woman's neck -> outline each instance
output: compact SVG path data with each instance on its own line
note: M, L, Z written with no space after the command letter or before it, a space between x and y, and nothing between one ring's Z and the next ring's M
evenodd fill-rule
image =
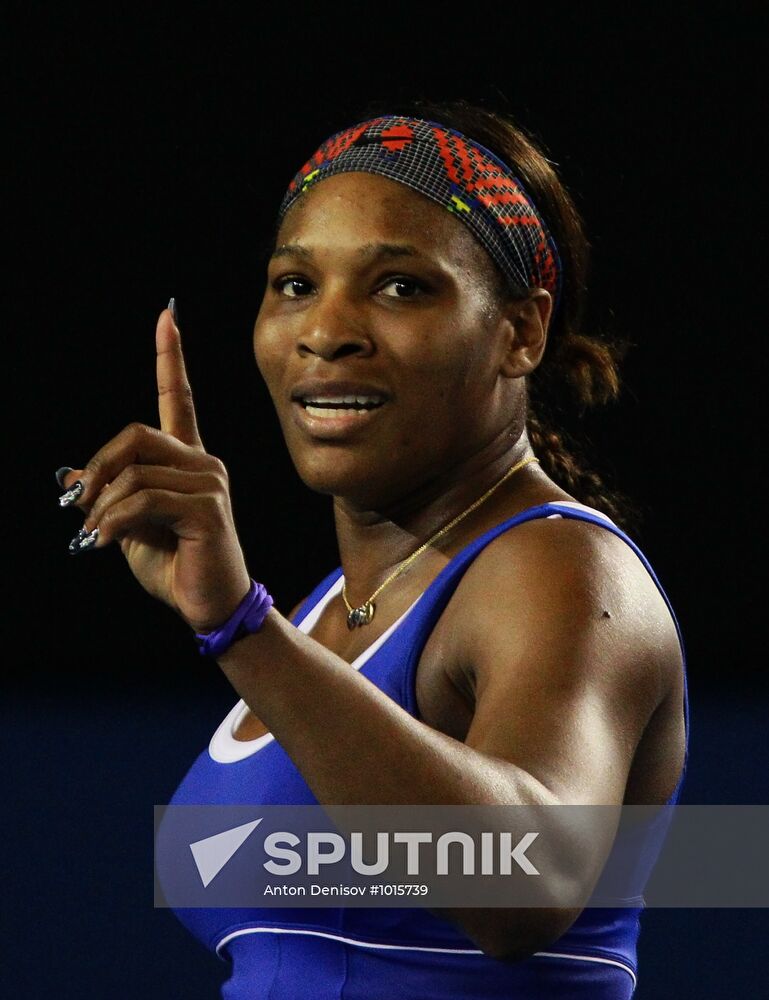
M497 443L443 473L422 483L415 489L377 509L375 504L363 507L344 497L334 497L334 509L340 557L350 600L364 602L393 570L445 525L464 511L499 482L514 465L534 455L524 433L511 447L509 441ZM440 543L444 552L460 548L469 533L472 538L482 525L516 511L538 501L531 492L542 495L543 485L550 483L534 462L517 471L477 508L458 524ZM553 495L567 496L551 483ZM429 563L429 552L420 557L420 562Z

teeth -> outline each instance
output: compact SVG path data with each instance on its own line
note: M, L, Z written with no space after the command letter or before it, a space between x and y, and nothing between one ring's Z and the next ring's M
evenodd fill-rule
M314 406L310 403L306 403L304 408L307 413L313 417L326 418L335 418L346 417L351 414L364 415L371 411L365 408L358 409L354 407L338 408L327 406L320 407Z

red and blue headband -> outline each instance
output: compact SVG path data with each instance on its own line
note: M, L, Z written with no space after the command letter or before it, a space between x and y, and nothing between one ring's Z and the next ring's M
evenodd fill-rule
M558 251L544 221L520 182L500 159L484 147L456 131L428 121L398 116L384 116L362 123L336 134L324 142L292 180L280 208L281 219L298 197L314 184L327 177L344 172L363 172L377 174L402 183L449 210L469 228L519 294L533 287L546 288L557 304L561 282L561 270Z

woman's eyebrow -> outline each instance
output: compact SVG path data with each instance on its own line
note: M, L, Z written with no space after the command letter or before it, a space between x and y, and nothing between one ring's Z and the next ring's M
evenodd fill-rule
M306 259L310 259L314 256L310 250L298 244L283 244L276 247L271 255L271 259L274 259L286 256L296 256Z
M400 257L405 256L421 256L420 251L414 246L410 244L378 243L369 243L360 248L359 255L372 259Z
M384 258L389 259L406 256L413 257L422 255L416 247L410 244L380 243L368 243L358 249L357 254L362 257L372 260ZM270 259L293 256L308 260L314 259L314 254L312 250L299 244L283 244L276 247L272 254Z

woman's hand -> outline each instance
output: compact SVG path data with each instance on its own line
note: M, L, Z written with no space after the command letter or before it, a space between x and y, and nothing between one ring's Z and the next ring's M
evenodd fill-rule
M249 590L250 580L232 517L227 470L219 459L206 453L198 432L197 422L178 331L170 311L161 312L156 331L158 397L160 430L137 423L129 425L97 452L82 470L70 470L63 483L68 491L80 480L83 489L73 502L87 514L83 531L72 541L71 552L92 548L101 548L117 540L135 576L148 592L173 608L196 631L210 631L226 621Z

